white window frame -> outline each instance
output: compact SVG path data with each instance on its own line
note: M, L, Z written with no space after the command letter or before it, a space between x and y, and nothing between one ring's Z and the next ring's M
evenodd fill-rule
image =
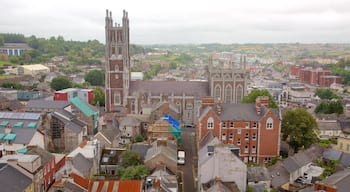
M252 146L252 153L256 153L256 146Z
M120 92L115 92L114 95L114 105L120 105L121 103L121 96ZM116 102L117 101L119 102Z
M225 141L226 140L226 136L227 136L225 132L224 134L223 132L222 137L221 139Z
M252 140L256 140L256 133L253 133L252 136Z
M207 121L207 129L214 129L214 121L213 117L209 117Z
M249 153L249 146L245 145L244 148L244 153Z
M229 135L229 140L232 141L234 140L234 135L235 134L231 133Z
M266 122L266 129L273 129L273 119L270 117L269 117Z
M237 133L240 134L241 134L241 128L238 128Z

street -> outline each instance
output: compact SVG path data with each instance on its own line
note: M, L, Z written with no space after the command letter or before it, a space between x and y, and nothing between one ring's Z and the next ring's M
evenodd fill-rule
M185 165L178 165L178 169L182 178L181 180L182 180L183 185L184 186L180 185L179 191L188 192L192 192L196 191L196 184L194 178L194 174L196 174L197 166L197 153L195 141L195 128L184 128L182 134L182 147L186 154L185 159Z

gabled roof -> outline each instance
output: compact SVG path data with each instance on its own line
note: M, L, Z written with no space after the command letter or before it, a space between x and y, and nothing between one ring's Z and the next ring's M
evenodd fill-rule
M152 146L153 147L149 148L146 154L145 158L145 162L150 160L159 155L162 154L166 156L170 159L174 161L175 162L177 162L177 146L173 143L172 142L167 140L167 142L166 140L167 146L159 145L157 145L157 141L156 141L151 144Z
M95 114L97 111L94 107L87 103L83 101L78 97L73 97L75 98L70 99L70 102L76 107L83 112L85 116L89 117Z
M0 163L0 179L1 191L24 191L32 182L31 178L28 177L16 169L9 165L5 163Z
M148 150L151 146L152 145L146 144L136 143L131 145L131 150L134 151L138 152L140 154L140 158L143 162L144 160Z
M319 129L321 130L319 131L326 130L341 130L339 123L336 121L317 121Z
M214 183L210 188L205 191L207 192L231 192L231 190L227 187L220 181L214 181Z
M41 165L45 165L53 158L55 157L49 152L45 150L40 147L36 146L28 146L28 151L24 154L35 155L39 155L41 158Z
M86 158L81 154L79 153L74 157L72 162L75 169L85 176L89 175L90 169L92 168L93 164L94 163L90 160Z
M340 160L342 153L343 152L339 151L333 149L329 149L325 151L324 150L323 157L324 159L333 160Z
M250 121L256 121L260 120L260 118L264 116L266 112L267 112L266 107L262 106L260 115L257 114L256 108L255 104L235 104L223 103L222 106L221 114L219 116L221 121L235 121L239 120ZM217 107L215 105L214 110L217 111Z
M169 94L170 96L173 92L175 96L176 95L182 95L184 94L188 96L194 96L194 97L199 99L205 96L206 96L210 95L209 88L209 82L191 81L130 81L130 84L129 95L132 95L132 93L151 93L155 95L165 94Z
M323 180L321 181L324 183L332 184L336 185L336 188L338 192L345 192L349 191L350 187L350 169L345 169L345 170L337 172Z
M139 120L141 119L137 118L134 116L127 115L126 117L122 117L122 118L119 124L119 127L130 126L140 126L141 121Z
M248 167L247 170L248 168L247 174L247 178L248 182L252 182L267 181L271 180L269 173L266 167L258 166L254 166L256 167Z
M45 109L62 109L68 106L69 104L69 102L63 101L44 100L43 100L29 100L26 106L24 107L28 108Z
M99 132L101 134L106 138L107 138L110 143L112 143L116 137L117 138L120 134L120 132L119 128L114 125L114 123L110 124L112 123L107 123L106 126L106 128L102 128Z

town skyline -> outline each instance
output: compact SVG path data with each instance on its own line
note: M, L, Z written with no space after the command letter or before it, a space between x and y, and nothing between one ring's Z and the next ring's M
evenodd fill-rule
M33 35L40 37L62 36L67 40L85 41L96 39L104 43L104 24L105 10L108 9L114 13L113 18L114 22L121 23L120 15L124 9L129 13L129 17L132 22L130 30L131 43L138 44L186 44L217 43L227 44L236 43L333 43L350 43L346 35L350 33L350 27L346 24L350 23L350 15L345 8L350 6L350 2L340 0L334 1L299 1L282 2L271 0L262 2L258 1L236 2L224 1L214 4L210 1L191 2L179 1L175 4L169 4L156 0L144 2L140 1L124 2L103 1L96 3L89 1L83 4L79 1L52 1L48 2L39 0L32 2L18 0L16 1L3 2L2 6L3 10L0 14L0 33L22 33L28 36Z

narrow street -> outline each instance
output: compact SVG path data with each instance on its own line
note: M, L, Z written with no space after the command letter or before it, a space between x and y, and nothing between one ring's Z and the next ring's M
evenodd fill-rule
M188 192L195 192L196 190L196 184L194 178L194 174L196 174L197 160L197 154L195 140L195 128L184 128L182 134L182 140L183 144L182 147L186 154L185 159L185 165L178 165L178 167L182 177L182 181L183 185L179 185L180 187L179 191Z

